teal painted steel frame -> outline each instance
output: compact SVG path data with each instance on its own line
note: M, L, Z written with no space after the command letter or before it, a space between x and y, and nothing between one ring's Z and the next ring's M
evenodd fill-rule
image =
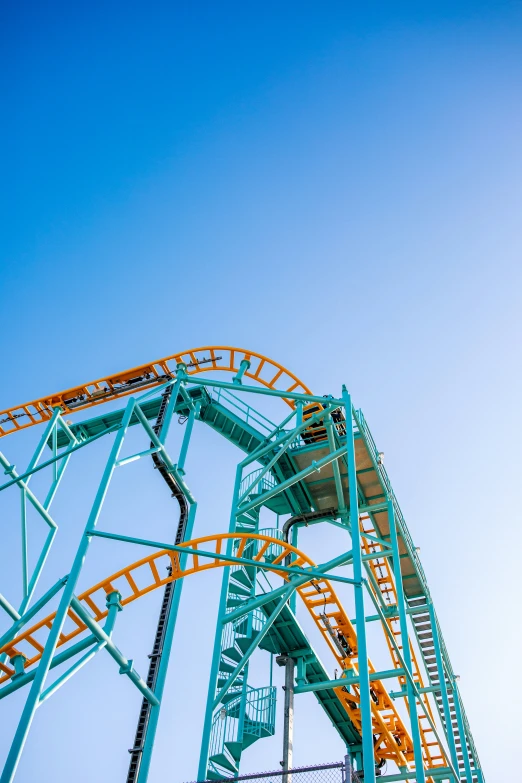
M365 622L375 618L365 618L363 591L365 586L378 612L376 616L384 622L386 607L375 600L367 580L362 578L362 565L373 556L361 556L358 512L373 513L386 503L370 506L359 500L352 417L359 431L357 435L366 439L376 470L387 493L387 504L394 522L390 548L374 557L392 557L398 566L398 530L404 536L408 550L412 549L412 543L384 468L377 461L376 448L361 411L354 411L348 391L343 387L342 399L325 398L317 396L242 385L242 377L247 367L243 364L232 383L190 378L192 384L237 392L259 394L294 400L296 407L285 419L283 423L272 430L263 447L251 454L238 466L231 519L231 532L237 515L251 511L263 502L288 488L322 466L332 462L342 524L350 526L353 550L350 556L354 570L353 580L326 573L328 564L324 564L324 578L354 584L360 668L362 733L365 781L375 783L369 686L371 676L368 667ZM33 607L33 611L27 609L56 531L56 524L47 512L69 459L74 452L110 432L116 432L116 437L69 576L56 585L54 594L64 587L56 616L38 667L26 674L22 674L0 692L0 698L27 683L33 681L0 782L7 783L12 781L37 705L56 689L54 684L44 691L43 687L49 670L91 646L91 650L57 681L62 683L89 660L98 649L109 646L107 634L93 620L95 633L63 652L55 654L56 644L69 607L75 602L74 589L91 540L96 536L126 540L171 549L177 547L97 531L96 526L103 501L115 467L125 464L127 458L118 463L118 456L134 410L154 445L153 449L143 452L134 458L159 450L169 469L178 481L190 504L189 524L191 536L196 508L196 503L183 479L185 459L193 423L199 412L188 399L191 414L177 465L171 461L164 447L166 429L158 439L138 405L146 399L171 384L177 386L169 407L167 429L170 424L178 389L186 393L184 386L188 379L181 364L178 368L177 376L140 397L140 403L130 397L121 423L83 442L78 442L61 417L59 411L55 410L26 473L19 475L2 454L0 460L11 480L0 486L0 491L17 483L21 492L23 563L27 560L25 513L26 500L30 502L51 528L33 575L30 581L27 566L23 565L24 604L19 613L1 596L0 604L15 622L16 628L21 628L41 606L45 596ZM282 482L272 492L264 493L260 502L252 501L238 508L238 496L243 467L279 446L291 442L286 426L295 415L296 423L293 436L311 423L310 419L303 425L302 410L304 403L316 402L331 407L314 418L326 418L330 454L293 478ZM395 649L406 674L408 699L413 706L417 698L426 713L419 694L430 689L418 689L413 680L409 658L408 635L406 617L412 610L407 609L403 592L398 607L405 656ZM439 638L436 617L434 625L438 668L446 669L452 682L459 733L462 739L463 752L466 748L466 721L455 680L443 641ZM35 472L52 465L53 481L46 500L42 505L28 487L28 480ZM333 449L337 436L328 414L332 409L343 405L346 411L347 433L346 444ZM448 738L453 766L443 770L430 770L430 776L440 780L445 774L448 779L457 775L456 753L453 739ZM339 458L346 459L348 467L350 514L348 519L338 462ZM209 721L205 720L199 776L205 776L208 757ZM64 429L73 445L59 454L56 447L58 425ZM171 646L183 580L176 585L175 610L167 633ZM471 783L474 774L483 782L483 776L477 762L472 770L466 751L464 754L467 783ZM413 554L417 572L426 591L430 613L435 617L423 570L417 555ZM259 562L231 556L232 540L225 555L220 557L230 563L240 562L264 568ZM230 566L225 566L219 616L225 615L226 581ZM153 732L142 776L140 771L139 783L146 783L154 736ZM50 436L54 456L45 462L37 464ZM417 770L422 768L418 763L420 742L416 739L414 725L418 722L411 718ZM219 666L219 642L214 650L212 670L215 675ZM316 576L322 575L320 571L292 568L292 573L310 576L313 571ZM412 774L405 772L398 775L387 776L381 780L406 780ZM162 691L168 663L167 653L165 666L160 677ZM156 724L161 698L153 696L156 704ZM181 557L186 558L193 551L182 548ZM215 557L215 553L204 553L198 550L197 555ZM439 743L440 739L435 726L427 715ZM401 583L400 574L396 574L396 587ZM446 689L442 687L443 700L447 696ZM208 750L203 764L205 742ZM218 618L218 631L224 618ZM296 542L298 525L293 533ZM400 515L395 524L395 512ZM275 465L277 456L269 465ZM446 681L441 676L441 686ZM213 712L210 704L210 718Z
M414 750L415 772L417 783L425 783L426 777L424 767L422 747L416 698L413 686L413 677L412 660L410 648L410 638L407 620L406 606L401 571L398 536L392 499L388 499L388 516L393 557L393 567L402 645L402 653L407 673L406 681L407 699Z
M216 692L221 651L222 632L221 627L226 611L227 596L230 567L226 565L222 578L215 635L211 662L208 691L203 725L198 772L198 780L204 780L207 776L211 736L214 698ZM229 532L234 533L236 526L237 500L239 496L243 468L240 463L236 469L231 511L229 525ZM227 545L226 554L230 559L234 540L230 539Z
M13 779L37 708L101 649L105 648L120 663L120 672L125 673L150 701L152 706L148 735L143 751L139 781L146 781L154 742L154 738L182 587L182 579L176 586L166 631L164 648L165 652L159 667L156 692L152 693L132 667L131 662L124 658L111 640L110 635L92 618L73 595L89 546L94 534L104 500L115 469L127 461L118 459L131 418L135 414L170 470L175 476L189 502L187 534L191 536L197 504L166 450L163 442L154 433L135 398L130 397L122 421L118 428L95 499L76 553L70 575L57 583L29 612L26 608L44 564L51 541L47 541L38 562L33 585L24 583L24 599L21 612L11 611L15 624L5 636L12 638L13 628L19 629L63 587L58 608L38 665L34 670L15 679L0 691L0 698L16 690L23 684L32 682L12 744L0 779L0 783L10 783ZM4 456L0 454L0 462L12 479L9 485L16 484L49 525L54 536L57 526L46 509L51 503L68 461L74 450L86 444L79 444L61 417L59 410L55 410L53 417L47 426L25 474L21 477ZM28 487L28 480L38 468L37 463L50 437L53 449L53 459L43 466L53 465L53 482L43 506ZM92 632L92 636L55 656L57 643L71 605ZM48 688L43 689L50 669L93 644L94 640L94 647ZM73 448L57 455L55 429L60 425L73 443ZM170 405L164 420L169 424L174 411L174 405ZM176 393L182 382L181 377L174 381Z
M350 532L352 540L353 562L353 570L355 579L360 583L354 587L354 595L356 614L356 626L358 645L358 664L360 683L360 697L363 761L364 778L366 783L376 783L370 692L370 676L368 660L363 586L361 545L361 539L359 523L358 500L354 438L352 422L352 407L351 398L345 386L343 386L343 403L345 411L346 427L346 455L348 467L349 500L350 504Z

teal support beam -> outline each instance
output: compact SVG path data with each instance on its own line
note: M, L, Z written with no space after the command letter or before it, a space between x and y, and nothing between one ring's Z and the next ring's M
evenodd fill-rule
M127 405L121 428L115 439L90 513L73 564L69 578L62 592L62 596L25 704L15 734L0 781L0 783L11 783L14 777L39 701L52 660L74 593L75 588L89 547L92 532L96 527L104 500L135 405L135 400L131 397Z
M322 419L326 414L329 409L315 414L305 421L297 424L295 428L289 432L283 431L273 442L268 438L264 439L263 443L253 452L243 459L240 466L245 467L255 461L258 461L264 455L272 452L281 445L286 444L286 449L301 433L307 429L314 423ZM283 452L278 452L274 460L277 461ZM289 419L295 415L293 411L288 418ZM266 439L270 441L265 444ZM281 428L276 428L275 432Z
M242 380L245 372L250 368L251 364L249 360L243 359L241 362L238 370L232 381L233 384L238 385L242 385Z
M172 462L162 443L150 425L146 417L138 404L135 407L135 412L151 440L161 454L163 460L167 466L168 471L173 475L176 481L189 503L195 503L195 500L190 491L183 478L179 473L176 467ZM164 421L167 422L167 415Z
M19 485L21 501L21 538L22 560L22 600L18 609L18 615L23 615L31 601L57 531L57 526L48 513L49 508L66 466L67 460L61 463L60 470L53 473L53 480L46 499L42 506L27 486L45 447L48 439L51 435L56 439L57 428L61 421L59 408L55 408L29 463L27 481L22 481L16 472L14 466L7 467L5 472L17 477L15 481ZM28 555L27 520L27 504L28 494L31 502L49 525L49 530L32 573L29 578ZM5 663L6 654L0 654L0 663ZM75 442L74 435L70 435Z
M363 577L362 571L363 567L361 552L361 539L359 523L357 482L354 438L352 422L352 407L351 398L345 386L343 386L343 404L345 409L346 427L346 453L348 468L349 496L354 578L359 584L355 586L356 627L358 642L358 663L360 682L360 698L363 756L363 766L365 783L376 783L370 692L370 675L368 661L364 600L362 581Z
M39 699L39 703L40 705L46 701L50 697L92 659L101 650L105 647L105 642L101 641L97 641L90 649L63 674L48 687L43 691Z
M4 610L13 620L17 621L21 618L19 613L1 593L0 595L0 605ZM0 647L3 645L0 639Z
M44 519L50 527L56 528L57 526L55 522L47 511L22 479L18 475L14 465L9 464L9 462L1 452L0 454L0 463L4 468L6 475L12 476L14 480L12 483L18 483L21 488L26 490L27 497L35 509Z
M102 531L92 531L91 536L115 540L119 540L160 549L175 551L185 554L215 559L217 557L224 562L242 565L250 565L263 569L279 572L306 576L310 579L317 579L322 578L347 584L353 585L358 583L354 579L333 574L327 573L328 569L343 565L351 562L352 556L351 550L326 563L322 566L316 566L305 569L295 566L283 566L279 564L267 563L247 558L237 557L227 554L212 552L159 542L127 536L120 534L113 534Z
M52 695L70 679L82 668L102 649L106 646L106 642L102 640L97 642L94 646L54 681L47 689L43 691L40 697L40 705ZM108 614L105 622L103 626L103 631L111 638L117 615L122 609L120 592L111 592L107 597L107 602Z
M221 619L222 625L232 622L246 615L270 601L283 595L287 589L287 585L286 583L279 587L267 593L264 593L251 600L245 601L243 605L232 611L225 614Z
M152 705L149 716L140 759L137 777L137 783L146 783L149 775L160 712L161 703L165 687L179 608L183 587L183 580L178 580L173 586L172 599L170 603L156 679L154 694L157 699L157 703ZM176 470L164 449L162 453L162 459L170 468L189 505L187 521L184 536L189 539L192 535L197 509L197 505L192 494L181 477L182 471ZM159 442L164 445L166 441L166 437L174 414L179 391L183 391L183 382L185 377L184 366L181 362L177 370L177 378L168 402L164 420L158 438ZM191 432L191 428L185 434L182 447L183 457L183 463L188 449ZM185 567L188 554L182 553L179 560L181 569ZM194 411L191 407L190 416L194 417Z
M314 683L309 683L301 685L295 688L296 694L327 690L350 685L360 684L361 680L360 676L354 676ZM369 674L369 682L378 681L386 679L393 679L405 674L405 670L401 668L381 671L379 672L373 672Z
M299 531L299 527L297 524L292 526L291 533L291 545L297 548L298 542ZM294 591L291 596L289 605L291 610L295 615L297 604L297 593Z
M50 670L62 664L90 646L97 643L97 639L91 633L88 636L60 653L56 654L51 663ZM11 678L12 681L0 688L0 700L11 694L13 692L33 681L38 669L35 668L30 671L15 679Z
M275 488L264 493L248 503L244 504L238 508L237 513L245 513L258 506L265 503L269 499L296 484L314 472L319 472L322 468L338 459L345 454L345 448L343 446L334 452L317 461L313 461L310 466L305 468L290 478L278 484Z
M432 693L437 693L442 689L438 686L429 686L427 687L418 688L417 690L419 694ZM407 698L407 690L401 690L399 691L392 691L388 694L392 699L403 698Z
M259 644L268 632L277 618L284 608L292 594L296 590L296 585L290 584L286 589L276 608L273 611L261 630L255 636L253 641L236 666L234 670L227 679L227 681L215 698L212 705L214 710L218 706L229 689L234 683L253 653L257 648Z
M158 436L160 443L164 445L166 441L177 402L178 397L185 375L183 368L178 368L176 381L173 385L169 399L162 428Z
M227 597L230 567L225 567L222 579L218 611L218 623L216 629L210 669L209 684L202 734L198 772L198 780L205 780L207 776L211 733L214 697L216 692L221 652L222 629L221 622L226 613L227 603ZM242 478L242 467L240 463L236 469L235 481L229 526L229 532L234 532L236 525L237 500L239 496L240 486ZM227 544L226 554L230 557L234 540L230 539Z
M116 462L116 467L120 467L131 462L136 461L146 456L149 456L159 451L158 447L152 447L150 448L126 457L124 457Z
M27 526L26 489L22 488L20 493L21 507L21 544L22 566L22 589L23 599L27 601L28 591L28 564L27 531Z
M177 466L178 471L183 477L185 474L184 468L189 444L192 434L195 419L199 416L201 405L199 400L194 407L191 408L187 421L185 425L185 430Z
M53 409L52 415L45 428L41 436L38 444L29 463L26 472L30 474L40 460L49 438L51 434L55 435L57 432L56 428L61 412L61 408L57 407ZM57 478L57 471L53 478L55 481ZM73 436L73 441L76 442L76 440Z
M166 626L163 647L158 670L155 693L158 699L158 704L153 706L151 711L137 779L137 783L146 783L148 778L160 712L161 702L163 695L172 648L177 617L180 603L184 580L179 580L174 586L174 592ZM198 504L194 502L190 505L185 536L191 538ZM180 566L184 567L187 555L180 555Z
M424 768L423 757L416 697L412 683L412 662L407 621L406 607L400 563L398 535L395 517L393 500L390 498L388 502L388 515L393 556L393 567L398 606L400 628L402 643L402 652L406 670L410 676L406 678L407 700L409 707L409 712L414 752L416 783L425 783L426 779Z
M121 427L119 423L85 440L78 443L74 446L57 454L54 454L53 457L46 461L37 465L31 470L26 471L0 486L0 492L16 484L20 484L35 473L55 464L58 461L73 454L77 451L84 448L100 438L113 433Z
M32 574L28 587L27 594L20 606L20 614L24 613L32 598L38 581L46 561L51 547L57 532L57 528L51 528L48 532L43 546Z
M157 697L148 687L145 682L134 668L132 660L125 657L116 646L109 635L105 631L91 616L74 595L71 600L71 607L98 640L102 642L109 655L118 663L120 674L125 674L149 702L155 706L159 706L159 701Z
M283 390L281 391L263 387L248 386L242 385L242 391L254 394L259 394L267 396L274 396L283 399L300 400L305 403L318 402L325 405L325 398L320 396ZM238 391L238 386L231 383L224 382L208 379L200 379L190 375L190 380L191 384L227 389L234 391ZM328 398L327 404L339 406L343 405L343 399Z
M268 463L262 467L259 473L243 495L238 499L238 506L241 507L241 505L252 492L255 487L260 483L265 475L269 473L271 469L280 458L288 449L295 436L294 435L294 430L291 433L286 435L279 443L280 448Z
M48 511L50 507L60 484L71 455L65 455L63 454L58 457L60 460L60 465L57 460L53 464L53 479L47 495L43 505ZM61 409L55 408L50 424L53 448L53 455L57 457L57 448L58 426L65 432L70 444L74 446L78 444L77 439L61 416ZM37 452L37 458L28 467L28 471L35 468L48 441L49 436L46 430L41 439Z
M8 631L4 633L0 639L0 648L12 640L21 629L33 617L59 592L69 577L66 576L56 582L33 606L22 615L20 615L13 610L17 616L15 622Z
M338 511L343 521L346 520L347 512L343 488L339 463L336 459L332 465L338 506ZM336 448L334 426L330 415L329 415L326 422L327 433L330 452L334 452Z
M275 446L285 438L285 433L284 428L296 414L296 410L294 408L283 421L283 422L272 429L262 442L255 450L248 454L240 464L244 467L259 459L259 457L273 449ZM301 423L302 425L302 416L301 421L296 424L297 427ZM272 441L273 436L277 440ZM302 407L302 403L298 403Z

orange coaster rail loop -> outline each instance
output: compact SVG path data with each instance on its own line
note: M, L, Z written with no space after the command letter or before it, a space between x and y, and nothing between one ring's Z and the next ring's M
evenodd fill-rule
M174 375L178 364L183 363L189 376L205 372L223 371L251 379L272 390L312 394L311 390L291 372L280 364L259 353L229 346L205 346L177 353L152 362L110 375L16 406L0 411L0 437L49 420L55 407L59 407L63 413L72 413L129 395L136 390L143 391L160 384ZM296 406L292 400L285 400L290 407Z
M181 551L158 550L102 580L77 597L98 623L107 616L106 595L115 592L120 593L122 607L166 584L196 573L228 565L229 561L220 557L228 540L234 539L234 555L241 558L253 548L255 552L251 558L288 581L291 575L276 568L290 556L290 565L297 568L314 567L315 563L298 549L278 538L262 534L233 532L208 536L185 542L179 546L189 550L186 565L181 567ZM339 599L329 581L323 577L312 575L309 581L297 588L300 597L342 670L358 674L357 639L355 630ZM376 680L372 682L372 723L376 759L392 760L403 768L413 763L413 743L408 731L390 698L383 682ZM33 666L41 658L47 633L51 629L55 614L51 614L20 633L0 649L0 653L7 653L9 657L23 656L25 669ZM334 693L357 730L362 732L359 685L351 685L347 678L347 687L336 687ZM87 630L86 625L72 608L68 610L68 625L60 635L57 646L66 644ZM15 674L15 669L0 663L0 683L7 681ZM340 633L346 645L341 655L338 644L333 641ZM211 552L215 557L203 557L197 554L198 547L207 553ZM376 672L373 664L369 661L370 672ZM438 764L432 760L429 766L437 768Z

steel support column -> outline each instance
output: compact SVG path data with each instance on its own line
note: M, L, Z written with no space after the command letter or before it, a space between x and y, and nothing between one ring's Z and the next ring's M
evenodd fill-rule
M154 693L158 700L158 705L152 705L137 779L137 783L146 783L149 773L162 699L172 647L176 623L184 580L180 579L174 585L174 594L172 598L172 602L168 616L162 652L159 664L156 685ZM192 534L197 507L197 503L191 503L189 510L186 533L188 539ZM188 555L180 554L180 567L184 568Z
M276 660L279 665L285 667L284 704L283 754L282 767L283 773L287 773L292 769L293 763L293 736L294 714L294 682L295 660L289 656L278 656ZM282 779L283 783L292 783L292 773L288 774L283 774Z
M222 621L225 616L230 566L226 566L223 573L218 611L218 618L212 656L206 707L202 735L198 774L198 780L205 780L207 775L210 741L212 726L213 705L216 690L221 652L222 626ZM242 467L239 463L236 472L229 528L229 532L234 532L236 524L237 502L242 478ZM227 545L226 554L231 556L234 539L230 539Z
M346 428L346 450L348 469L349 496L354 578L357 583L354 588L356 615L356 625L358 644L358 663L360 682L360 699L364 778L366 783L376 783L370 695L370 685L366 631L363 587L362 582L362 568L361 538L359 524L357 483L355 453L355 445L352 421L352 407L351 398L345 386L343 386L343 403L345 408Z
M127 405L121 428L116 435L102 478L75 557L69 578L64 588L54 621L51 628L30 690L0 779L0 783L9 783L13 780L30 727L35 714L56 647L73 597L75 588L91 541L91 533L96 527L103 503L135 406L135 400L131 397Z

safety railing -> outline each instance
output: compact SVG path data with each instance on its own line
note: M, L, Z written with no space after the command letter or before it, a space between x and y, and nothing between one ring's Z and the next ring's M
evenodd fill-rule
M244 553L244 557L251 559L257 556L257 555L263 547L263 560L268 561L272 560L279 556L283 550L283 546L271 542L265 549L265 542L261 540L253 539L245 546ZM267 528L259 530L260 535L276 538L283 541L283 534L281 530L274 528Z
M236 740L238 731L237 715L232 714L239 707L240 695L236 699L232 700L228 705L220 708L213 717L211 732L210 746L209 749L211 757L222 752L226 742L232 742Z
M273 735L275 731L277 688L273 686L258 688L248 686L244 695L242 687L237 696L229 701L218 710L213 717L209 753L210 758L216 758L221 754L228 755L226 743L242 741L242 737L246 734L259 738ZM243 698L245 698L244 707L244 717L241 737L239 733Z
M264 468L260 468L253 471L243 478L241 482L239 494L241 496L245 495L256 480L265 469ZM266 473L261 480L254 488L255 494L261 494L266 491L273 489L278 484L270 473Z
M264 434L272 432L277 429L277 425L272 422L266 417L250 406L245 403L238 397L232 393L227 389L212 387L211 396L212 401L220 404L229 409L243 420L246 424L256 425L262 430Z
M275 729L275 717L276 711L277 689L275 686L268 686L260 688L253 688L248 685L246 700L245 731L259 737L274 733Z

